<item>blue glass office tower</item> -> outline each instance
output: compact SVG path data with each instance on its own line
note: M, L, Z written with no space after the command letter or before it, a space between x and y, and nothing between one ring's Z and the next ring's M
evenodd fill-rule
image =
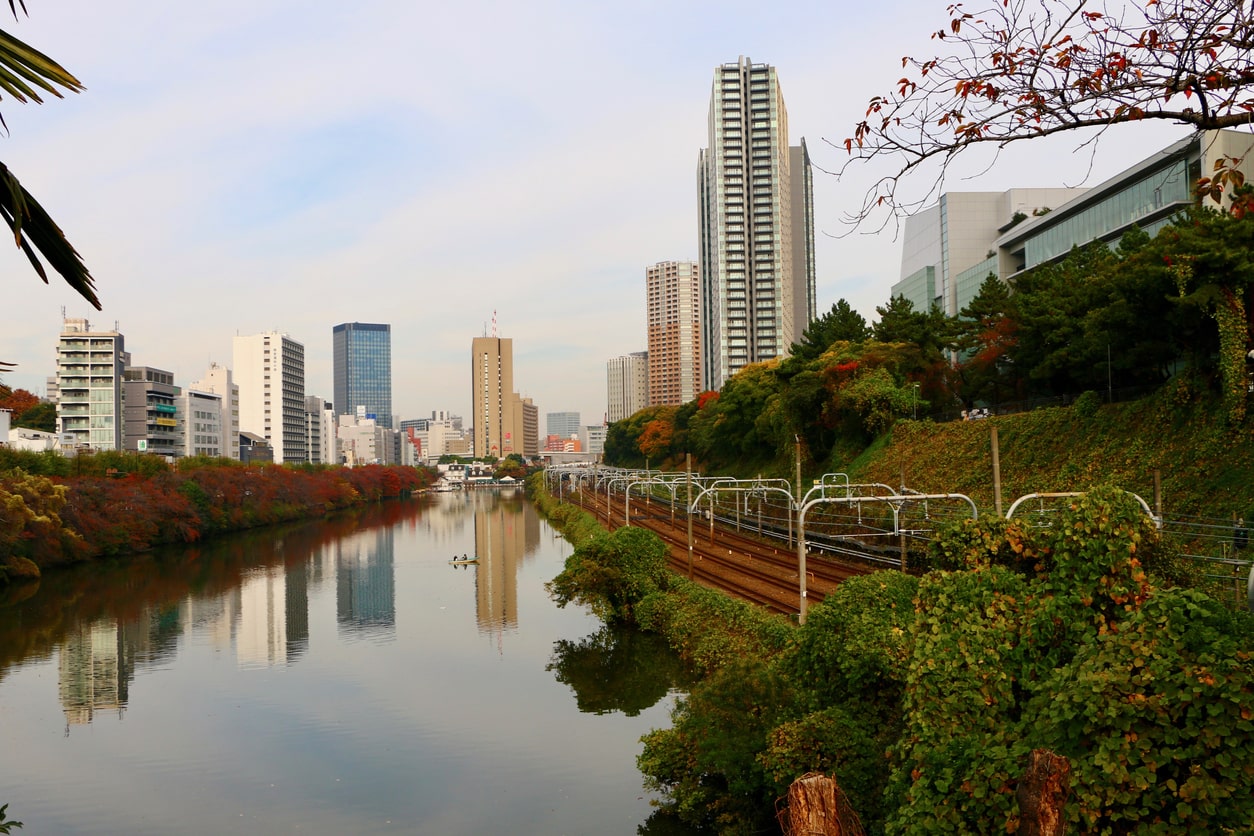
M374 417L379 426L392 428L390 324L344 323L333 327L333 405L337 415L355 414L359 406L364 406L367 417Z

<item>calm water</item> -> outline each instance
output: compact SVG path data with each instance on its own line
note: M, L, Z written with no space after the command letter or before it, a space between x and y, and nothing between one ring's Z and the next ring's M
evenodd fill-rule
M121 833L136 834L202 833L653 834L680 832L653 812L634 765L642 733L669 724L668 712L682 680L673 658L646 637L611 632L577 606L559 610L543 590L571 550L521 497L482 492L387 504L356 517L251 534L136 561L53 574L27 600L0 599L0 799L29 834ZM477 566L452 566L451 556L479 555Z

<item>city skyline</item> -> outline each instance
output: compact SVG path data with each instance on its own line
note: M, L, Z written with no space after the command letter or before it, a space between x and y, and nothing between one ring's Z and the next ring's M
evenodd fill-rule
M901 245L892 223L880 234L849 233L841 219L858 204L874 171L863 169L841 181L828 174L848 159L841 144L865 113L867 100L900 77L900 56L936 48L929 35L948 22L943 3L906 2L853 10L812 3L784 3L769 20L706 3L580 11L544 1L522 8L476 2L438 10L276 2L181 8L177 17L128 0L106 6L73 1L31 8L9 31L59 62L86 84L85 92L38 106L5 102L5 162L50 212L92 270L105 310L96 312L55 278L45 287L14 246L0 248L7 327L0 358L19 364L3 381L44 395L63 314L121 330L138 361L168 370L185 387L213 363L231 365L232 336L280 330L306 346L306 393L330 399L333 386L328 327L352 320L392 323L394 412L408 418L439 409L470 415L465 379L465 340L485 332L495 308L503 331L517 340L517 390L544 411L580 411L588 423L605 413L605 361L647 346L640 272L646 264L698 257L693 191L695 151L705 145L711 69L745 55L776 66L787 98L790 137L805 136L813 163L818 314L842 297L869 319L898 279ZM1091 158L1081 135L1018 144L985 174L990 158L977 156L954 170L948 188L990 190L1094 184L1186 133L1176 126L1133 125L1112 131ZM441 33L475 30L473 46ZM326 56L354 56L350 66Z

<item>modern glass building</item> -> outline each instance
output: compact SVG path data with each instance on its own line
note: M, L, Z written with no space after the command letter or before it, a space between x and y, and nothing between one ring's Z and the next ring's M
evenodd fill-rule
M390 324L353 323L336 324L333 329L333 402L336 415L356 414L358 407L364 407L366 417L375 419L377 426L392 428L392 376L390 334Z

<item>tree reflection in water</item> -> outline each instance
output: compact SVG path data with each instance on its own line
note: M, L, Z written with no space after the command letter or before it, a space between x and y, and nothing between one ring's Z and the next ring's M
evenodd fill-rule
M601 630L577 642L562 640L555 643L553 657L545 669L555 673L556 680L573 688L580 712L599 714L620 712L628 716L636 716L657 703L674 690L686 691L693 680L678 657L659 635L623 627L603 626Z

